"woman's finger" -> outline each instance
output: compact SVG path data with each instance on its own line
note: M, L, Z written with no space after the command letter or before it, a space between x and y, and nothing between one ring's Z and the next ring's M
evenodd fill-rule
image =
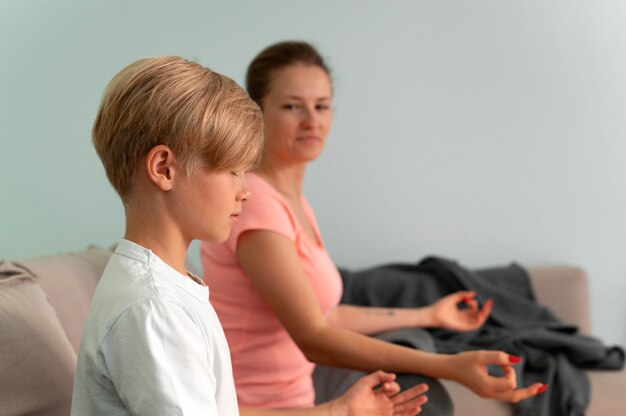
M514 369L511 365L499 365L505 375L501 376L489 376L493 379L500 381L507 381L505 382L498 382L497 384L493 383L490 385L492 392L506 392L513 391L517 386L517 377L516 373Z
M488 299L484 304L482 309L478 313L478 321L483 322L487 319L493 307L493 299Z
M504 402L515 403L533 396L542 393L548 389L548 385L540 383L536 383L528 387L514 390L506 392L501 392L494 394L493 398Z

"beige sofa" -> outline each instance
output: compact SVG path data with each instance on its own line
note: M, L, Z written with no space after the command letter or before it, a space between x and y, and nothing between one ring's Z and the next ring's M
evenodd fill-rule
M68 415L70 406L74 371L81 330L93 292L111 252L101 248L92 248L82 251L0 264L0 415ZM576 324L586 333L590 332L588 291L585 273L580 269L568 267L531 269L533 283L540 301L548 305L564 321ZM613 416L626 415L626 372L591 372L592 401L588 416ZM452 395L457 415L487 416L510 415L512 410L507 405L482 399L461 386L451 383L446 383ZM24 267L15 275L16 263Z

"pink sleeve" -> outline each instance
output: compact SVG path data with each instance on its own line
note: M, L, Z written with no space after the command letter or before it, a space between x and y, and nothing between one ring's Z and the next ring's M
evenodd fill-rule
M240 235L246 231L257 230L262 230L275 232L284 236L294 242L296 238L296 221L290 209L282 197L270 185L263 182L259 179L255 177L255 181L248 180L251 196L244 202L241 215L237 224L233 228L227 243L230 249L236 252L236 246Z

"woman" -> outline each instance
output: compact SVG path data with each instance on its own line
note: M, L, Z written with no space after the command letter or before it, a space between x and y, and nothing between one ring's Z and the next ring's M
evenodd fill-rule
M238 397L241 403L264 407L307 407L314 403L314 392L311 376L315 363L363 371L379 369L457 381L482 396L509 402L515 402L536 394L546 387L539 383L517 390L515 371L510 367L520 359L499 351L476 351L453 355L443 355L396 345L368 336L375 333L409 327L441 327L457 330L474 330L486 320L491 308L490 302L480 310L472 292L460 292L445 297L430 307L415 309L385 309L338 305L342 290L340 277L324 246L311 208L301 191L307 164L321 155L332 120L332 89L330 73L322 58L312 46L302 42L282 42L266 48L249 65L246 82L249 94L262 108L265 125L265 147L258 169L246 177L251 196L228 241L222 245L202 243L201 253L205 276L211 288L211 299L223 324L231 350ZM438 384L431 379L428 408L451 414L452 409L445 391L432 392ZM500 378L488 376L488 364L500 365L505 375ZM462 302L468 306L461 310L456 305Z

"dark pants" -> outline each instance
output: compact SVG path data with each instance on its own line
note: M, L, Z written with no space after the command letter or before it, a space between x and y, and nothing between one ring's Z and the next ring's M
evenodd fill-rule
M340 396L344 393L361 377L368 374L364 372L317 365L313 374L313 379L316 395L316 404L324 403ZM428 401L419 416L453 416L453 403L448 393L440 382L429 377L411 374L398 374L396 379L402 390L409 388L421 383L425 383L429 386ZM433 340L427 332L419 329L402 329L382 333L375 336L375 338L429 352L435 352Z

